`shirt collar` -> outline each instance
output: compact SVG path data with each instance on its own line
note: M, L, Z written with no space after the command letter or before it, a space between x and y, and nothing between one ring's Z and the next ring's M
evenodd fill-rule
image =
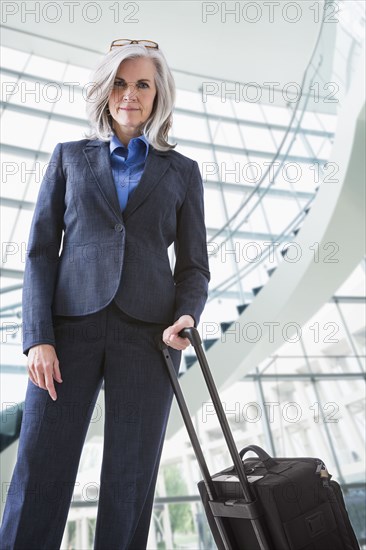
M134 147L136 141L141 140L145 145L145 150L144 159L145 161L149 151L149 143L144 134L143 134L139 136L130 140L128 146L129 152L133 146ZM116 148L121 147L125 149L127 148L121 143L121 142L117 136L116 134L113 134L110 141L110 154L112 154Z

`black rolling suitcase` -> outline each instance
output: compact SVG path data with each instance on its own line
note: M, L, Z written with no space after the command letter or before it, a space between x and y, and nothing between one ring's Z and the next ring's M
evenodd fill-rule
M213 537L219 550L358 550L359 546L348 516L339 484L332 480L322 460L315 458L272 458L260 447L252 445L238 452L203 350L199 332L194 328L183 329L180 335L189 339L195 350L234 465L212 476L209 472L166 345L159 338L159 346L163 354L172 386L204 479L197 484ZM258 457L242 459L247 451L253 451Z

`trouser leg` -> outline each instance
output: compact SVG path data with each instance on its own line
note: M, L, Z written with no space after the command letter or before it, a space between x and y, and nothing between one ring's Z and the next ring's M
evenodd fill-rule
M146 496L145 502L142 509L141 514L135 527L135 531L129 543L128 550L145 550L146 548L149 532L150 524L152 520L153 507L155 494L155 491L159 470L161 455L163 448L164 441L162 441L160 449L157 458L154 471L152 475L149 489ZM166 425L163 432L165 436Z
M161 352L157 347L154 338L157 334L161 333L166 326L131 320L116 307L114 311L109 311L105 365L105 420L104 445L94 550L141 550L145 548L149 529L156 481L163 442L173 394ZM171 350L176 369L178 373L181 352Z
M68 514L83 445L96 400L102 383L104 351L103 322L107 313L103 310L94 314L72 318L55 317L56 352L60 363L62 383L54 382L58 400L53 401L46 390L40 388L28 380L18 451L17 459L8 493L1 530L0 545L1 550L59 550Z

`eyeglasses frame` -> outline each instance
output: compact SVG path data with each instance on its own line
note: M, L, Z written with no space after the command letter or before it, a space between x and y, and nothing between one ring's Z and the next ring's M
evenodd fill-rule
M137 44L141 42L148 42L152 44L151 46L149 45L144 44L145 47L155 49L159 49L159 45L155 42L150 40L133 40L129 39L125 38L127 39L117 39L112 42L110 46L110 52L113 48L117 47L121 47L133 44ZM117 44L115 43L122 40L127 40L131 42L124 44Z

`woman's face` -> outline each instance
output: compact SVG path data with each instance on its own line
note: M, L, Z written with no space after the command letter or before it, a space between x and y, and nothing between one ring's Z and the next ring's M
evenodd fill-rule
M147 57L142 57L138 58L124 60L119 67L116 76L113 89L110 95L108 105L113 121L113 128L118 137L126 146L131 138L141 134L140 127L147 120L151 113L156 92L155 79L156 69L153 61Z

